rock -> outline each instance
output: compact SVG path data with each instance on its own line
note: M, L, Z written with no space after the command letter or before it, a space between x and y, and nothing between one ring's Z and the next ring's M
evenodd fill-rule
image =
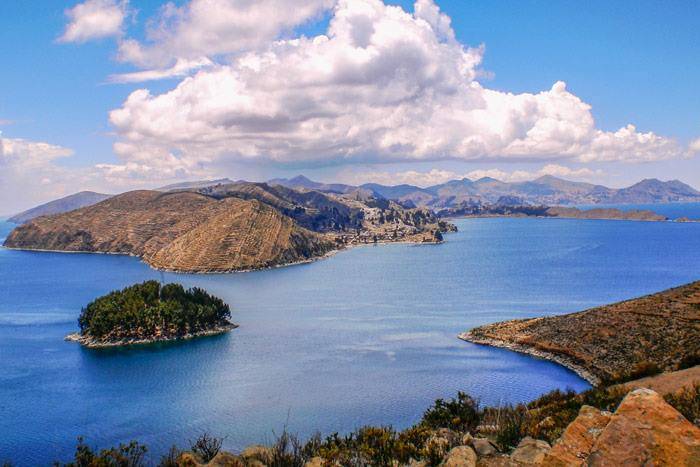
M246 464L239 457L227 452L220 452L207 464L207 467L245 467Z
M552 447L547 442L540 440L536 440L530 437L526 437L521 440L516 449L511 454L511 460L518 463L526 465L538 465L542 463L545 457Z
M461 441L461 445L467 445L467 446L471 445L473 439L474 439L472 435L470 433L466 433L462 438Z
M468 446L459 446L450 450L442 464L445 467L476 467L477 456L473 449Z
M496 447L490 440L484 438L473 438L471 444L471 445L479 457L491 456L499 452Z
M304 465L304 467L323 467L325 462L323 458L321 457L315 456L317 457L313 457L307 461Z
M674 465L681 466L700 465L700 429L694 426L672 407L657 393L648 389L637 389L626 396L596 441L587 462L591 466L616 465Z
M454 446L458 444L460 440L460 437L458 433L450 429L446 428L441 428L436 431L434 436L446 439L450 446Z
M549 453L545 458L543 465L548 466L567 466L583 464L593 448L595 442L609 422L612 415L608 412L599 410L590 406L584 405L580 410L577 417L566 429L559 440L556 441Z
M257 461L263 465L269 465L272 461L272 453L270 448L265 446L259 445L252 445L247 447L241 452L240 457L244 459L247 465L252 465L253 461Z

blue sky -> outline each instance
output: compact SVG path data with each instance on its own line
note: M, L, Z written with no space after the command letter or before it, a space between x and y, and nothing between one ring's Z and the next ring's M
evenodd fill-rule
M556 81L566 81L566 90L588 104L598 130L611 133L632 122L639 133L651 132L674 140L683 147L700 136L700 28L696 27L700 12L699 1L654 2L564 1L442 1L436 2L443 14L449 16L456 40L464 46L485 46L477 80L486 88L511 94L547 92ZM121 164L132 155L116 155L112 144L126 138L127 128L115 128L109 117L109 111L122 107L129 94L138 89L148 89L153 97L175 89L185 77L124 84L107 83L110 75L151 68L147 65L117 59L119 41L126 36L143 42L148 20L156 17L163 2L131 0L120 38L111 36L82 42L58 42L69 20L65 12L76 5L77 1L43 1L5 0L0 3L0 54L3 58L3 70L0 74L0 116L2 137L48 143L73 150L73 155L52 161L56 166L77 169L102 164ZM435 169L464 174L478 170L525 171L535 174L545 165L552 163L574 169L589 168L591 172L579 177L618 186L646 177L679 178L700 187L700 165L695 158L666 157L654 162L625 162L605 160L507 158L494 153L485 158L443 157L452 149L446 148L439 157L409 155L406 159L368 156L369 148L359 158L335 157L330 162L317 157L284 154L283 161L240 157L224 162L220 153L208 158L218 161L208 169L205 162L197 162L204 172L180 170L170 178L194 178L201 173L218 173L225 176L262 179L301 171L318 178L351 180L375 171L385 174L409 171L425 172ZM324 33L333 14L323 9L321 21L318 14L279 34L283 38ZM122 181L118 187L91 177L86 184L96 189L112 190L129 187ZM247 51L210 54L218 64L227 63ZM59 192L33 187L32 199L49 197ZM161 179L146 180L142 176L133 186L159 186ZM413 2L391 2L412 13ZM175 155L187 149L170 147ZM177 5L187 7L188 2L180 1ZM239 150L229 146L223 152Z

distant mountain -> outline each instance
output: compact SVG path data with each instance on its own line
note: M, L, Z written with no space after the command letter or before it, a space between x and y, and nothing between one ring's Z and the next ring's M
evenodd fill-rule
M315 182L303 176L298 176L291 179L277 179L267 182L291 188L345 194L356 192L358 188L363 190L362 196L370 196L397 201L405 206L416 206L437 209L450 208L476 203L497 204L505 199L520 199L524 204L543 205L613 204L640 204L678 202L700 202L700 192L677 180L665 182L654 179L644 180L627 188L615 189L590 183L569 181L548 174L531 181L507 183L490 177L473 180L466 178L449 181L445 183L424 188L408 184L390 186L374 183L367 183L357 187L345 184Z
M43 204L17 214L8 219L8 221L17 224L22 224L37 217L47 215L59 214L95 204L111 197L113 195L104 194L88 191L83 191L78 193Z
M300 175L290 179L280 178L269 180L267 183L271 185L280 185L288 188L297 189L317 190L318 191L338 193L348 193L357 190L357 187L351 185L336 183L327 184L313 181L302 175Z
M156 189L156 191L166 191L183 190L204 188L210 186L231 184L232 183L236 183L228 178L223 178L221 179L209 180L205 180L186 182L182 182L164 186Z

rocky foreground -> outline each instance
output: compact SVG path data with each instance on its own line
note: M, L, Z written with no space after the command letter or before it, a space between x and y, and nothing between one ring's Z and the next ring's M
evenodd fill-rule
M475 343L501 347L553 360L572 369L595 385L605 382L612 382L685 367L700 357L700 281L647 296L580 312L557 316L507 321L478 327L460 335L462 339Z
M387 458L385 463L372 463L360 458L351 464L341 463L316 455L302 464L306 467L316 467L346 465L405 465L413 467L426 467L432 465L448 467L501 467L534 466L560 467L573 466L700 466L700 429L687 420L658 394L648 389L637 389L627 395L613 413L587 405L582 406L576 418L553 444L528 437L523 438L510 453L501 452L496 444L486 437L475 437L468 433L460 433L446 428L435 430L425 444L429 458L401 463ZM199 453L187 452L180 454L174 463L182 467L219 466L242 467L246 466L297 465L291 462L281 462L279 449L262 446L251 446L238 455L226 452L219 452L206 462Z
M450 223L440 221L426 209L405 209L393 202L365 197L360 193L339 196L310 191L301 191L262 184L243 183L172 192L135 191L116 196L91 206L60 214L35 218L13 230L5 242L5 247L32 250L126 254L140 257L148 264L156 269L197 273L243 271L266 268L310 261L352 244L403 241L436 243L442 241L442 233L454 228Z

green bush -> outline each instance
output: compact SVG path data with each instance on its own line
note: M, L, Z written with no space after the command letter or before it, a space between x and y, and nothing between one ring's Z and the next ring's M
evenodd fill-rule
M421 423L428 427L436 429L441 428L448 428L460 432L471 432L475 430L481 421L481 414L478 401L465 393L458 392L457 397L446 401L442 399L436 400L433 406L424 413Z

